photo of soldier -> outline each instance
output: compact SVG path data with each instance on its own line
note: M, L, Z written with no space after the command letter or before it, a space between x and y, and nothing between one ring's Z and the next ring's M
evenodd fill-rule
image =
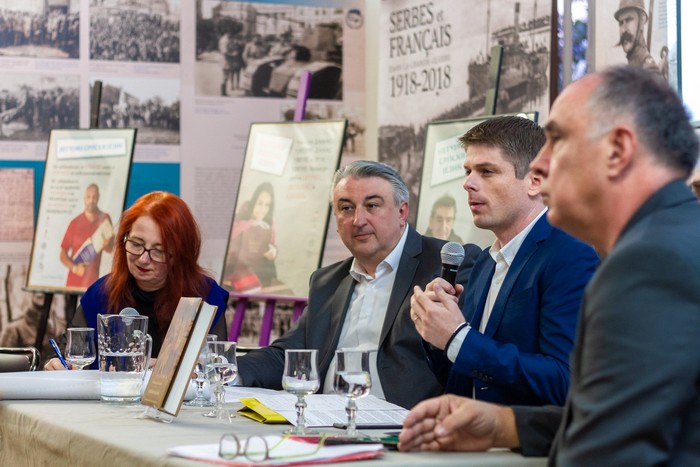
M614 14L614 18L618 22L620 38L618 44L622 49L626 55L627 59L629 65L637 66L660 73L661 71L650 53L645 36L645 32L649 17L643 0L620 0L618 9Z

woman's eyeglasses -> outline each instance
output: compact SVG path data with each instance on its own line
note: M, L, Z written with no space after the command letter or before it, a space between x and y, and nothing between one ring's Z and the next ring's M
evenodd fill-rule
M166 253L162 250L154 248L149 249L145 248L145 244L126 238L125 237L124 242L126 252L139 257L145 252L147 252L149 257L153 262L160 263L166 263L168 258Z
M242 455L246 459L252 462L261 462L278 459L290 459L311 456L319 452L326 439L326 433L319 438L317 443L307 443L310 449L292 454L286 454L277 456L273 455L273 451L281 446L283 442L289 439L289 435L282 436L274 445L270 446L266 438L259 435L250 435L242 442L234 433L226 433L220 438L219 447L219 457L230 460Z

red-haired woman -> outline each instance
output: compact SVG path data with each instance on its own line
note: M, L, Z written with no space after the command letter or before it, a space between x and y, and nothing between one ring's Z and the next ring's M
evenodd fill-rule
M185 202L175 195L165 192L152 192L141 197L121 215L111 273L99 279L88 288L82 298L69 327L86 326L96 328L98 313L118 313L125 307L133 307L142 315L149 317L149 332L153 339L152 357L157 357L174 312L181 297L186 296L203 297L207 303L218 307L211 331L224 341L227 333L224 315L229 293L218 285L197 263L201 244L201 236L195 220ZM64 369L57 358L52 358L44 365L47 370Z

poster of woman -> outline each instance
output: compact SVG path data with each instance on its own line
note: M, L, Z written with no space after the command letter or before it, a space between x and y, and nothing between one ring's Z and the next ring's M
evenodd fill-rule
M251 125L229 238L221 284L232 292L304 297L307 293L309 277L321 264L330 211L329 196L333 173L338 167L347 120L315 120L302 122L256 123Z

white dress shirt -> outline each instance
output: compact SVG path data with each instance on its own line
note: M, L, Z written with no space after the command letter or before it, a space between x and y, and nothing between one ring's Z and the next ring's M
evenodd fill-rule
M387 309L398 267L407 237L408 229L406 227L400 239L395 247L383 261L377 266L374 277L370 276L354 259L350 269L350 274L357 283L354 288L348 310L341 331L337 347L339 349L351 349L372 350L370 357L370 370L372 382L370 394L382 399L385 398L377 370L377 351ZM333 383L336 365L336 357L334 356L325 379L323 393L334 393Z

